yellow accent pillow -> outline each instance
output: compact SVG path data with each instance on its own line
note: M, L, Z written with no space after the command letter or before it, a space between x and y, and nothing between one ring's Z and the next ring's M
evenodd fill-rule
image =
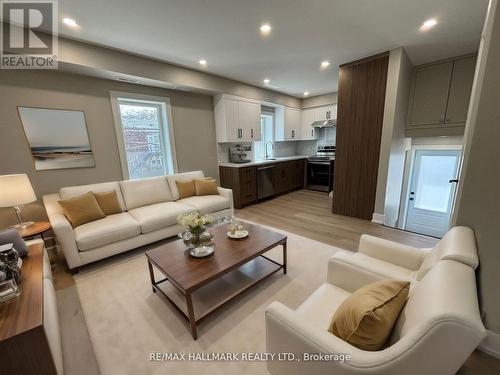
M339 307L335 313L329 328L329 331L341 339L362 350L373 351L379 350L383 348L404 305L408 296L410 283L406 281L390 280L382 280L382 281L371 283L359 289L346 299Z
M183 181L177 180L175 182L177 186L177 188L179 192L179 199L182 199L197 195L196 194L196 190L195 187L194 180Z
M82 195L66 200L59 201L64 213L74 228L75 227L96 220L104 218L105 216L98 204L93 192L89 192Z
M120 204L115 190L110 191L106 192L93 193L96 199L99 206L105 215L109 215L118 214L123 212Z
M214 179L195 179L194 182L196 193L197 196L208 195L219 195L219 194L216 182Z

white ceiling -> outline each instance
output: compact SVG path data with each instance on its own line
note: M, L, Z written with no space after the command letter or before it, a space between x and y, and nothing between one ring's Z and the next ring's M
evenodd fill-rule
M81 27L73 29L61 23L59 27L60 34L72 38L110 47L196 69L264 87L263 78L271 78L270 89L297 96L308 90L313 95L337 91L338 65L366 56L401 46L405 47L412 62L418 64L477 51L488 0L212 0L59 0L59 17L72 17ZM436 18L439 22L435 28L425 33L418 29L427 18ZM264 22L270 23L273 29L268 37L260 36L259 27ZM321 60L332 60L333 64L326 70L319 69ZM208 61L207 68L201 68L198 62L202 57Z

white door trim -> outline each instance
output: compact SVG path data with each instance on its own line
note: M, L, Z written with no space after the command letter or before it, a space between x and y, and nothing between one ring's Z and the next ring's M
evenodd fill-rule
M455 150L462 151L462 145L413 145L410 150L410 164L408 177L408 181L404 195L404 208L402 214L402 218L401 227L403 230L406 226L406 224L408 209L408 204L410 196L411 186L411 182L413 177L415 160L416 152L418 150Z

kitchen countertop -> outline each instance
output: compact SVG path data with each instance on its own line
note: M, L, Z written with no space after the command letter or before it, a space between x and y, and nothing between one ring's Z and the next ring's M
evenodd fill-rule
M257 166L282 162L294 160L304 159L308 159L309 157L310 156L301 155L299 156L283 157L279 157L274 160L260 160L251 162L243 163L232 163L228 162L224 163L219 163L219 166L226 167L231 167L238 168L252 166Z

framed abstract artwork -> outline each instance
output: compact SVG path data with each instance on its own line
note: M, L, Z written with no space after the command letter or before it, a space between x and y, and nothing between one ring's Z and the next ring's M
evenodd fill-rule
M34 162L36 170L42 170L76 168L95 167L95 162L88 135L84 112L78 110L52 109L28 107L18 107L18 111L28 144L30 148Z

